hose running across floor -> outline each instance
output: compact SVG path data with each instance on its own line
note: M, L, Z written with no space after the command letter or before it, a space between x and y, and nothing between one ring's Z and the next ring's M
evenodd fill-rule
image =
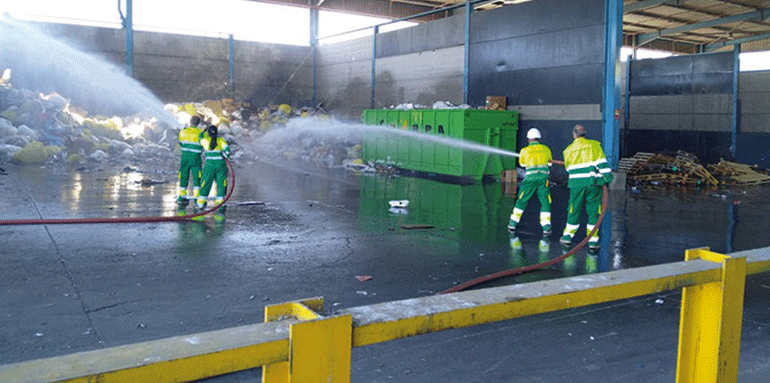
M548 267L560 262L573 255L587 244L589 240L598 230L608 208L608 187L604 184L602 196L602 209L594 228L586 237L573 248L566 253L558 257L548 261L531 265L510 269L490 274L470 280L443 291L438 294L444 294L458 292L483 283L493 280L509 276L516 275ZM552 161L556 164L564 164L560 161Z
M222 202L208 209L191 215L175 216L139 217L109 218L67 218L43 219L0 220L0 226L9 225L38 225L61 224L89 224L112 223L138 223L161 222L172 222L185 221L190 219L208 214L216 210L229 200L233 192L235 183L235 177L232 165L229 159L225 157L225 161L229 172L230 182L228 193Z

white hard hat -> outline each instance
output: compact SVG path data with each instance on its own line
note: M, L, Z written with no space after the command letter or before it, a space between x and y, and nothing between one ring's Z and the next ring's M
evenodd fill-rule
M541 139L541 135L540 131L536 128L532 128L528 130L527 135L527 139Z

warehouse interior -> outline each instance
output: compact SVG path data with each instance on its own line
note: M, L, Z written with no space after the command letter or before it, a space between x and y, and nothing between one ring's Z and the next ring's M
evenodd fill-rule
M602 277L603 273L626 272L682 263L689 249L705 248L749 261L741 316L721 320L738 324L739 338L721 372L742 382L765 382L770 357L768 295L766 214L770 201L770 69L742 70L742 55L770 53L770 2L758 0L447 0L297 0L245 1L298 8L309 13L305 46L246 40L225 32L216 37L133 28L132 13L141 11L139 0L117 0L120 25L99 26L25 19L0 7L0 185L5 192L1 234L9 245L1 252L0 305L10 308L0 321L0 381L58 381L75 377L116 377L122 381L284 381L302 368L232 362L221 350L243 345L234 329L277 320L270 306L321 296L322 318L352 314L354 329L371 307L430 298L462 283L506 270L562 260L537 270L494 279L468 292L517 303L526 291ZM343 382L512 381L702 381L699 353L687 375L686 310L694 295L681 294L693 285L660 277L656 293L605 300L589 283L586 304L475 323L469 319L427 335L445 319L426 319L419 336L346 351L347 372L330 380ZM549 172L554 235L543 234L535 206L525 209L516 237L506 229L524 173L515 158L527 145L529 131L536 128L559 161L578 124L587 130L586 138L599 141L614 176L599 224L601 250L577 249L572 256L559 243L570 195L567 170L556 162ZM177 133L195 114L219 128L232 150L225 207L194 218L201 211L177 204L179 155ZM344 39L319 34L320 11L377 17L388 22L354 30L360 37ZM177 342L216 349L207 360ZM432 306L422 302L428 317L449 301ZM386 27L406 21L415 25L391 31ZM180 361L161 371L153 362ZM639 58L644 51L661 54L661 58ZM336 362L338 353L320 351Z

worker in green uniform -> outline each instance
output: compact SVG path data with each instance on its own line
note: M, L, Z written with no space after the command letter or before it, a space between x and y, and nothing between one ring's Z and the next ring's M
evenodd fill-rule
M540 222L544 236L550 235L552 231L550 210L551 204L551 198L548 181L550 172L550 162L552 158L551 150L540 142L541 134L537 128L531 128L527 133L528 145L521 150L519 157L519 163L526 168L526 175L520 186L517 201L512 212L508 226L508 230L513 233L531 197L536 194L540 202Z
M215 204L219 204L223 202L226 188L226 182L228 171L225 161L226 156L229 160L230 153L230 149L226 141L222 138L218 136L218 129L214 124L207 128L208 137L201 138L200 143L203 148L204 157L205 159L202 176L202 184L199 196L197 200L196 206L199 210L204 208L213 183L216 182L217 186L217 190Z
M179 192L178 201L180 205L186 206L188 203L188 185L191 172L192 173L193 193L193 198L198 198L200 188L201 166L202 162L201 157L202 148L199 137L201 130L198 126L201 119L197 116L193 116L190 120L190 126L180 130L178 140L181 150L181 155L179 175Z
M561 240L563 244L569 246L579 227L580 215L584 206L588 217L587 228L587 233L591 232L594 228L601 210L602 186L610 183L613 179L611 169L606 160L605 155L598 141L586 139L586 128L579 124L573 127L573 142L564 151L564 165L569 175L568 184L570 194L567 221ZM598 233L589 239L588 246L592 249L599 249L599 237Z

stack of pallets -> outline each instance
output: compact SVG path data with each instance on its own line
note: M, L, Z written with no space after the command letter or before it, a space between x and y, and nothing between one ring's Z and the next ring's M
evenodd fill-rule
M627 177L633 181L657 184L680 185L710 185L717 186L719 182L706 168L702 166L694 155L683 151L677 151L675 155L655 154L642 152L636 153L632 158L621 159L618 169L627 173Z
M726 161L722 159L717 165L708 165L714 175L722 180L722 183L749 186L770 183L770 178L767 174L761 173L755 170L749 165Z

